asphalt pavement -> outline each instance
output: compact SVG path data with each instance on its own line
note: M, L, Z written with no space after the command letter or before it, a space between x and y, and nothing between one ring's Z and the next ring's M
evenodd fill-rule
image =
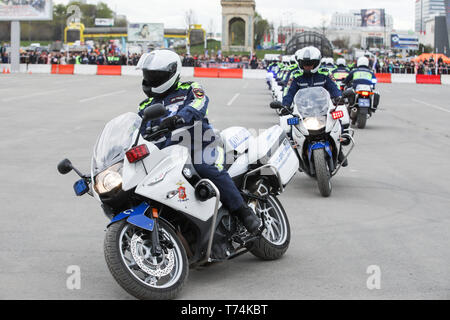
M291 227L291 244L285 256L278 261L264 262L248 254L228 262L190 271L189 280L178 299L450 299L450 91L448 86L404 84L380 84L381 100L379 110L363 130L356 129L355 139L357 144L349 159L349 166L341 170L333 179L333 192L330 198L322 198L314 180L298 172L280 198L289 216ZM71 187L77 178L73 173L62 177L56 170L57 163L66 156L82 171L88 172L92 150L97 138L107 121L125 112L135 112L144 98L138 77L72 76L15 74L0 76L0 299L133 299L114 281L107 268L103 254L103 241L107 222L98 203L89 196L76 198ZM267 128L279 122L275 112L268 107L270 95L263 80L207 79L194 79L201 83L210 99L209 117L216 128L221 129L236 125L258 130ZM80 289L67 289L73 266L81 271Z

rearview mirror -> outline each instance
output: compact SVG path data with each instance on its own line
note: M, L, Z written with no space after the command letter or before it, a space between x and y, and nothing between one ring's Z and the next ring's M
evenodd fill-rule
M143 122L146 122L158 119L166 115L167 111L163 104L155 104L148 107L144 110L143 117Z
M275 109L279 109L283 108L283 106L281 102L277 101L274 101L270 103L270 108Z
M70 172L73 168L72 164L69 159L64 159L58 164L57 168L59 173L64 175Z

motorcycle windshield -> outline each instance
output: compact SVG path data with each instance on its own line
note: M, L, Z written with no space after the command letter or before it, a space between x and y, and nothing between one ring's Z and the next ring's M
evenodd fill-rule
M303 118L316 117L327 115L328 110L330 106L331 99L329 94L327 90L322 87L312 87L299 90L294 98L294 102L297 109L299 113Z
M97 141L94 150L92 161L92 174L95 176L106 169L123 160L125 156L125 152L129 150L133 143L133 135L140 127L142 120L136 113L129 112L117 117L107 123Z

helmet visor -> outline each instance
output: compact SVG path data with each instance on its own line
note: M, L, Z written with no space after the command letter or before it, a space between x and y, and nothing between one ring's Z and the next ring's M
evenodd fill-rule
M167 82L176 74L177 68L177 63L175 62L170 64L163 70L152 70L144 69L143 72L143 76L145 81L147 82L148 86L155 88L160 86Z
M320 63L320 61L318 60L300 60L299 63L300 68L303 69L306 67L313 67L310 69L315 69Z

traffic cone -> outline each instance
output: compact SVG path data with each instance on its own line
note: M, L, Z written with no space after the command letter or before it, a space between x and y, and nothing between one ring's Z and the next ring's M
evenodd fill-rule
M9 68L8 67L6 73L9 74L11 73Z

